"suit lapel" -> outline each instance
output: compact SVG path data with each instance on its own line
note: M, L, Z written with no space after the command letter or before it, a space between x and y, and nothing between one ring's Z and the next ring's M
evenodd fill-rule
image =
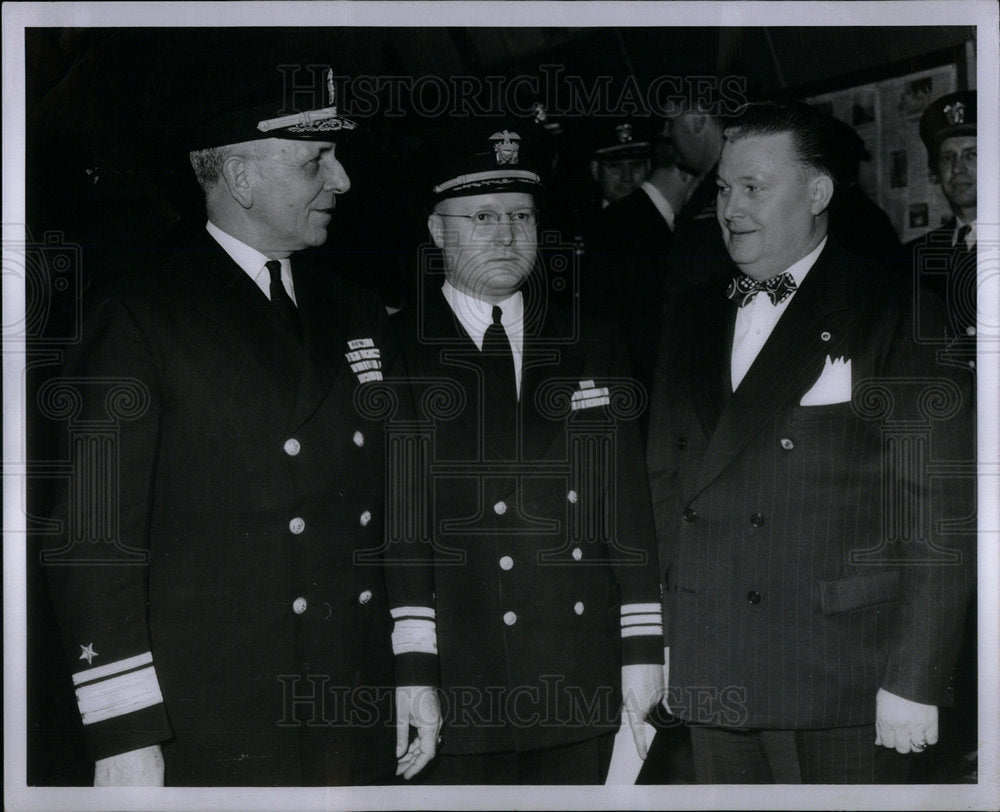
M692 336L692 373L691 390L694 409L706 438L712 438L724 406L731 395L730 362L736 307L725 299L725 288L712 286L712 299L703 302L703 310L694 321L694 332Z
M827 355L842 355L854 323L862 316L859 310L850 308L853 282L849 260L845 262L841 251L830 243L809 273L782 316L737 390L722 409L698 477L698 493L711 483L779 410L799 401L821 373ZM723 367L729 372L729 356L725 354Z
M291 382L297 382L296 364L288 362L290 357L294 360L295 343L273 309L268 299L243 270L206 233L196 237L189 259L190 263L203 269L191 283L197 287L194 293L194 307L202 315L217 324L241 342L255 355Z
M320 269L302 267L293 260L293 277L300 320L302 325L305 355L296 404L289 421L289 431L294 431L311 416L324 400L338 375L348 373L344 353L348 351L346 330L351 322L351 315L343 299L332 295L332 286L319 279Z

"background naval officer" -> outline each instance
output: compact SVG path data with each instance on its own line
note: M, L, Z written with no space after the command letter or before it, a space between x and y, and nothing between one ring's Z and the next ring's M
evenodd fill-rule
M407 363L434 437L426 489L434 494L435 586L445 719L440 759L427 780L440 783L487 784L590 784L604 781L622 703L642 757L647 750L641 722L658 700L662 685L658 591L649 499L636 420L638 395L629 377L622 345L608 325L583 325L544 297L547 285L538 264L539 175L532 162L526 130L481 123L436 169L428 228L437 250L421 270L437 284L420 286L427 295L397 317Z
M927 151L930 173L938 182L951 210L952 219L907 244L917 281L937 293L946 303L949 316L949 328L953 337L967 340L970 359L974 359L977 289L976 263L977 221L977 112L975 91L959 91L937 99L926 108L920 119L919 132Z
M351 186L336 150L355 124L330 108L292 114L277 101L215 118L199 131L190 158L205 197L207 221L162 267L142 268L92 296L83 321L84 332L52 394L69 405L65 447L79 455L79 430L97 425L108 428L117 469L105 485L97 468L80 465L55 514L67 531L45 556L80 711L95 761L95 784L244 785L312 785L391 781L395 769L409 777L433 755L437 733L433 610L429 567L394 565L405 545L385 542L386 513L402 506L386 497L386 425L378 411L364 406L366 396L401 377L400 355L379 301L297 256L296 251L325 243L338 196ZM88 511L91 500L114 499L105 531ZM408 723L419 728L419 739L407 750ZM398 392L398 412L409 413L405 392Z

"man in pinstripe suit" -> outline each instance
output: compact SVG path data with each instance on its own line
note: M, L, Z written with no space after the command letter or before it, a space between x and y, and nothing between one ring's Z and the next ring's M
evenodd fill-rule
M944 522L970 516L971 478L930 478L931 467L971 461L968 384L955 370L935 363L935 347L945 337L939 301L908 291L827 237L827 209L837 180L828 160L831 137L818 113L804 105L752 105L726 132L718 173L717 215L736 275L730 283L705 283L682 296L668 320L653 397L648 451L664 589L664 625L670 710L691 724L697 779L713 783L878 783L898 780L907 760L893 753L918 753L937 742L937 707L951 700L953 667L973 571L972 533L941 533Z

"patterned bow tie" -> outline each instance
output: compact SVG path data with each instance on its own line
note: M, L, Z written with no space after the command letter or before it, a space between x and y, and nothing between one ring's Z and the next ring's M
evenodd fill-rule
M786 272L772 277L764 281L758 281L741 272L734 277L727 290L726 294L729 299L736 301L739 307L745 306L759 292L765 292L775 306L786 299L797 289L797 285L790 273Z

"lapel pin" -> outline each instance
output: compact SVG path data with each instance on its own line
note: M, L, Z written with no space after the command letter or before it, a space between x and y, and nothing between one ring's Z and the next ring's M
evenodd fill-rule
M831 333L827 331L823 331L820 336L821 340L824 342L829 342L831 339Z

